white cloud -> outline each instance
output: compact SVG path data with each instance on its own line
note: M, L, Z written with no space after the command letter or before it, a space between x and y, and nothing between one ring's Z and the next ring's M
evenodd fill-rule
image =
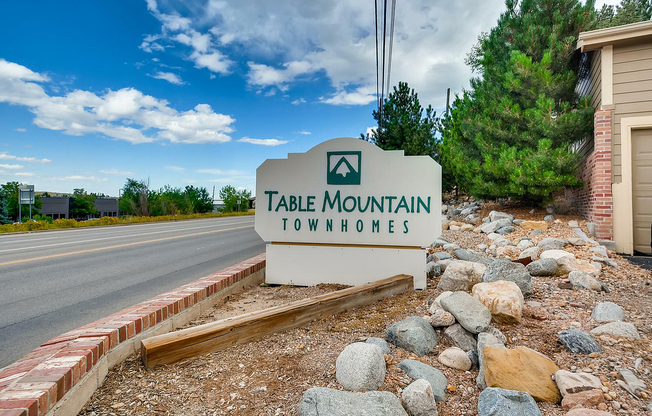
M255 0L239 1L209 0L196 7L181 7L182 2L161 2L160 8L166 7L166 14L179 17L180 12L189 19L178 26L188 25L182 32L191 38L192 30L211 35L213 47L226 54L224 46L229 45L229 50L236 50L249 61L247 79L250 85L260 89L275 86L285 92L298 82L323 78L332 86L332 93L323 93L322 103L337 105L364 105L372 102L376 91L375 40L373 2L334 0L299 1L295 0ZM503 0L470 0L459 2L440 0L414 0L397 6L391 78L392 86L404 80L419 93L422 104L442 108L445 104L446 87L456 92L468 86L472 73L464 63L464 59L482 31L489 31L505 8ZM160 17L162 32L167 38L175 36L168 21L173 19ZM149 9L162 16L154 0L148 0L155 5Z
M150 76L152 77L152 78L164 80L176 85L183 85L184 83L180 77L176 74L169 72L163 72L159 71L155 74Z
M105 178L101 178L93 176L72 175L70 176L65 176L55 177L49 178L53 181L64 181L68 182L73 181L77 181L100 182L104 182L108 180Z
M186 169L182 167L174 166L166 166L165 168L168 170L176 172L184 172Z
M14 160L22 162L37 163L49 163L52 161L49 159L39 159L32 157L20 157L13 155L11 155L5 152L1 152L3 153L0 153L0 160Z
M243 172L235 170L228 170L226 171L218 169L199 169L195 172L206 174L219 175L229 175L233 176L237 175L241 175Z
M219 51L213 51L209 53L203 53L195 51L190 55L190 59L195 63L195 68L207 68L209 71L225 75L229 73L232 62Z
M306 103L306 100L304 98L300 98L291 102L291 104L296 105L298 105Z
M308 131L299 131L298 134L305 135L311 135L312 133Z
M350 92L343 90L337 92L328 98L320 97L320 102L327 104L338 105L366 105L376 100L375 94L371 93L368 88L359 88L354 91Z
M23 165L15 164L0 164L0 168L6 169L10 169L12 170L17 169L21 169L25 167Z
M16 172L14 176L28 177L32 177L36 175L34 173L26 172L18 172L17 174Z
M168 102L145 94L133 88L124 88L117 91L108 90L100 95L89 91L75 90L63 96L49 96L37 82L47 82L48 78L34 72L23 66L0 59L0 102L27 106L35 115L34 124L42 128L61 131L67 134L79 136L99 133L109 137L130 142L134 144L158 141L168 141L174 143L208 143L227 142L232 139L228 134L234 131L232 124L236 121L232 117L214 112L208 104L199 104L190 110L179 112L169 106Z
M15 128L14 131L23 133L27 131L26 130L25 128Z
M244 137L240 139L239 138L238 142L250 143L251 144L269 146L276 146L288 143L288 141L286 141L275 139L257 139L246 137Z
M123 176L127 176L132 174L132 172L128 171L123 171L116 169L109 169L107 170L99 170L100 173L106 174Z

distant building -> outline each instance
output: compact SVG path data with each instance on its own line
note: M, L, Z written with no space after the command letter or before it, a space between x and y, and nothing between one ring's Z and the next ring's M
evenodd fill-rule
M48 216L54 219L69 219L70 202L70 198L66 197L41 197L40 200L43 204L39 214L42 216Z
M115 217L119 215L119 198L97 198L94 202L95 207L99 212L99 216L102 217L108 216L111 217Z

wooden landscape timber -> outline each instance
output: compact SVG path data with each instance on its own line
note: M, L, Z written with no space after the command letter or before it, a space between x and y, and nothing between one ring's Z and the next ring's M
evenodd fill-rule
M159 365L170 364L181 360L216 351L261 338L265 335L302 326L314 320L323 318L380 300L393 295L413 290L413 276L398 275L390 278L305 299L285 305L249 313L178 331L144 339L141 346L141 357L146 368L151 369Z

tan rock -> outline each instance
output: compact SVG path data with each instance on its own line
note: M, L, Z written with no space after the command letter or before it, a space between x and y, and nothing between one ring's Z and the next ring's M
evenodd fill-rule
M465 224L460 227L461 232L462 231L473 231L473 230L475 227L471 224Z
M464 225L465 225L465 223L458 221L452 221L449 223L449 227L452 226L456 226L460 227Z
M573 271L582 271L588 273L594 277L600 275L601 270L595 266L585 263L581 263L573 257L562 257L556 260L559 266L559 273L563 274L567 274Z
M519 347L515 349L504 349L485 347L483 353L483 366L486 383L488 387L497 387L510 390L523 391L527 392L537 401L543 401L557 403L562 399L556 384L551 377L555 372L560 370L558 366L548 358L534 350L524 347Z
M425 316L424 319L430 323L434 327L447 327L455 324L455 318L451 313L447 312L442 309L435 309L432 315Z
M571 410L564 416L613 416L613 414L605 411L590 409L580 408ZM600 408L602 405L606 410L606 405L600 404L596 407Z
M450 222L447 220L443 220L442 223L442 230L448 230L449 228Z
M467 371L472 367L472 363L465 351L460 348L456 347L451 347L443 351L438 357L438 361L444 365L450 368L457 369L463 371Z
M519 255L522 251L520 249L514 246L506 246L502 247L498 247L496 250L496 255L499 257L510 257Z
M589 407L594 407L601 403L604 403L605 401L603 393L601 389L592 389L573 394L569 394L565 396L562 402L562 407L565 412L578 407L582 408Z
M545 221L525 221L520 224L520 225L523 229L532 230L547 230L548 228L548 223Z
M599 378L591 374L585 373L575 373L564 370L559 370L554 375L554 379L559 389L562 396L564 397L569 394L573 394L589 390L598 389L602 389L602 383Z
M487 307L491 313L494 321L502 323L517 323L521 320L524 302L524 298L520 289L513 281L500 281L479 283L472 287L472 295Z

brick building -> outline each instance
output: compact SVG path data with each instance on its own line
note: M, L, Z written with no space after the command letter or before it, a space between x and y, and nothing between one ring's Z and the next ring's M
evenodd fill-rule
M652 21L580 33L578 47L585 55L587 66L579 86L581 95L588 95L595 110L594 121L594 136L580 145L578 150L585 156L580 176L587 186L574 194L575 204L589 221L595 224L595 234L598 239L612 241L617 252L631 254L636 252L651 254L652 212Z

